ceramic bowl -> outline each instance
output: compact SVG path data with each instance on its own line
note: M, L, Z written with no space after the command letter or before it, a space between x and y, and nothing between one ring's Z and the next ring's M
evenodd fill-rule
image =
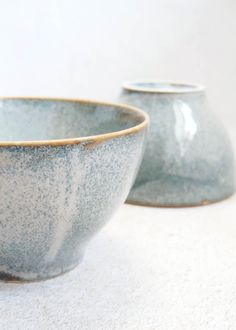
M154 81L132 81L124 84L122 95L118 98L120 102L136 106L146 111L150 116L150 128L147 139L147 146L138 176L128 198L128 202L138 204L154 206L186 206L203 205L224 199L234 193L234 165L233 154L230 142L222 124L209 109L206 99L206 94L203 86L190 84Z
M128 106L79 100L46 99L34 98L2 98L0 102L0 279L17 281L46 279L58 275L74 268L81 260L87 242L107 221L125 200L136 175L142 156L143 144L148 124L148 116L140 110Z

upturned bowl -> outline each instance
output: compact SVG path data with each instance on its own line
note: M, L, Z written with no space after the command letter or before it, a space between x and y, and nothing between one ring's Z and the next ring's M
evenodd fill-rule
M110 219L114 212L125 200L138 170L142 155L148 120L148 116L140 110L128 106L79 100L27 98L1 98L0 103L0 280L22 281L46 279L73 269L81 260L88 240Z
M167 206L174 207L203 205L219 201L228 197L233 194L235 188L234 169L234 159L231 144L227 134L221 122L209 108L204 87L199 85L172 82L154 81L132 81L124 84L122 93L119 98L119 102L139 107L148 113L150 117L150 124L144 156L136 181L128 197L128 202L138 204L153 206Z

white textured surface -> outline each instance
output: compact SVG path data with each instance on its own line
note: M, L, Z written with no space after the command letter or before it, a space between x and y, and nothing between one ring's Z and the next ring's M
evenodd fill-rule
M113 219L90 244L82 264L73 271L63 276L48 281L29 284L0 284L0 330L23 329L101 329L105 330L118 329L201 330L236 329L236 195L226 201L205 207L174 209L158 209L124 205Z

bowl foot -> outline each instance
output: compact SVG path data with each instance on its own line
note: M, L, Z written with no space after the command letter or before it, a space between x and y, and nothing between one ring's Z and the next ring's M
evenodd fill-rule
M49 274L43 273L36 274L24 273L14 273L16 272L10 270L5 272L6 271L0 271L0 281L4 282L17 283L28 283L42 281L49 280L67 273L71 271L79 265L82 260L82 258L75 264L71 265L71 266L64 269L54 271L53 273L47 273Z

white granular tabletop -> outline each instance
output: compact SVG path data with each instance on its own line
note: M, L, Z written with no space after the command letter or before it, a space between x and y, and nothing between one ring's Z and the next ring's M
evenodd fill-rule
M0 284L0 330L22 329L26 330L55 329L82 329L107 330L116 329L201 330L236 330L236 196L223 202L203 207L172 209L149 208L128 205L124 205L106 227L90 242L83 261L75 270L60 277L47 281L28 284Z

